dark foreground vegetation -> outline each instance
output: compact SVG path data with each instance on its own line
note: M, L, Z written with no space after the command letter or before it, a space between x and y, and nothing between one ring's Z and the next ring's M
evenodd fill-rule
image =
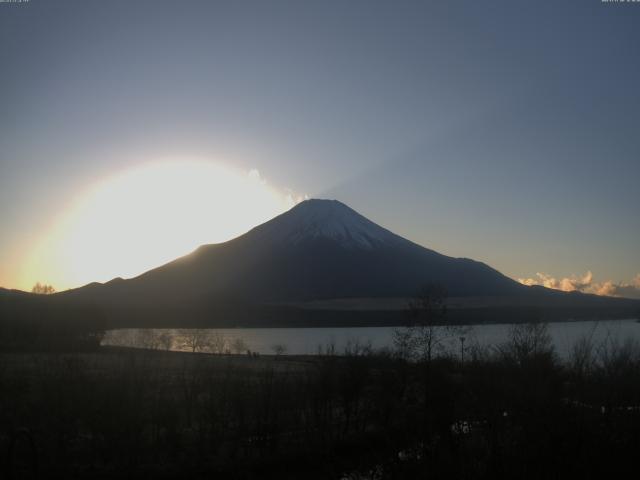
M307 357L190 354L161 351L104 349L91 353L0 353L0 466L3 478L268 478L287 479L486 478L615 478L636 468L640 444L640 350L635 343L593 345L586 339L576 345L570 362L557 361L543 325L516 326L508 342L491 350L468 349L455 358L422 356L409 362L401 353L377 352L354 344L341 356L329 354Z
M27 293L0 289L0 352L51 351L65 352L74 351L95 351L99 346L105 332L106 318L102 310L91 304L75 304L58 300L51 295ZM34 288L47 290L50 286L37 284Z

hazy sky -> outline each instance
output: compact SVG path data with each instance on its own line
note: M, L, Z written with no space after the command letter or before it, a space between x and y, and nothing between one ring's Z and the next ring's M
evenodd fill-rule
M482 260L514 278L533 277L538 271L560 278L592 271L598 281L630 282L640 269L640 4L603 3L599 0L561 1L290 1L34 1L0 4L0 285L20 288L19 273L31 246L89 186L112 174L163 158L203 158L247 172L254 169L275 188L301 195L337 198L389 229L442 253ZM230 193L229 208L245 200Z

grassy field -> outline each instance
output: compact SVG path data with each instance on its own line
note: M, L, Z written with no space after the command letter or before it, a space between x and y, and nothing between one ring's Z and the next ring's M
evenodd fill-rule
M6 478L212 478L345 479L428 478L599 478L615 476L634 467L640 438L640 348L634 343L610 345L597 353L587 344L577 345L569 363L559 363L541 330L521 329L497 352L469 351L464 364L453 358L420 359L410 362L395 355L365 351L316 356L219 355L109 348L83 353L0 353L0 468Z
M323 367L317 357L225 355L197 354L107 347L95 352L73 353L0 353L0 448L4 470L16 478L39 476L45 478L117 478L147 474L162 478L177 478L215 472L236 478L257 478L260 472L269 472L266 478L297 478L292 472L308 471L310 464L314 464L319 478L338 475L338 471L325 472L321 465L326 454L336 459L341 455L318 448L318 443L299 443L319 426L305 426L301 418L301 389L306 389L306 396L315 396L309 383ZM338 445L346 446L352 439L342 434ZM333 428L338 416L326 424ZM349 465L348 459L338 465Z

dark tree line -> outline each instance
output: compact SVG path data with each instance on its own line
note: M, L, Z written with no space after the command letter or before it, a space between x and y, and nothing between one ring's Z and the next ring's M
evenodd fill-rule
M49 295L32 295L27 294L20 296L0 296L0 351L58 351L65 352L95 350L100 347L100 342L104 335L106 325L105 318L101 310L91 305L73 304Z
M640 349L636 343L608 341L601 345L590 345L588 339L576 347L568 364L557 360L543 324L515 326L508 341L494 349L469 348L463 364L457 356L407 362L392 352L377 352L355 344L341 355L277 358L141 351L63 354L4 353L0 366L0 466L9 472L37 469L41 478L116 478L145 476L176 478L218 475L227 478L537 478L612 478L634 465L640 438Z

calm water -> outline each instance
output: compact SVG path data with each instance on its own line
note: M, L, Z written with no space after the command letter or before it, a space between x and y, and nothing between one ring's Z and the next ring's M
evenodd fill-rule
M272 354L276 345L284 346L287 354L316 354L320 348L324 350L333 346L335 353L342 354L347 347L370 345L375 349L392 346L392 334L395 327L361 327L357 328L257 328L213 329L200 330L202 334L196 342L201 342L204 336L207 346L202 348L213 352L236 351L244 353L248 350L264 354ZM566 357L574 343L584 337L591 337L596 345L608 339L623 341L629 337L640 342L640 324L635 320L617 320L613 321L590 321L549 323L549 331L558 354L562 357ZM109 331L103 341L102 345L130 346L148 348L170 348L174 350L191 350L189 335L190 331L170 329L121 329ZM493 324L469 327L468 331L464 333L466 348L474 345L487 346L497 345L507 340L511 324ZM459 332L445 341L445 348L458 352L460 347Z

